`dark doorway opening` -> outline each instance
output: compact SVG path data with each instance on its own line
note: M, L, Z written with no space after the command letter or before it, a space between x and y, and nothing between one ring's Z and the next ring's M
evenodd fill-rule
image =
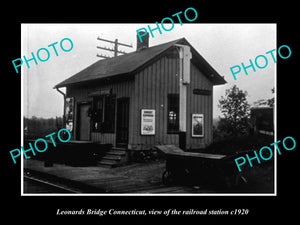
M129 98L120 98L118 99L117 100L117 116L116 135L116 146L118 147L122 147L127 148L128 146L129 126Z
M76 129L77 133L76 138L77 140L88 141L90 140L90 134L91 128L90 121L89 112L91 105L90 103L86 102L84 103L80 103L76 106L78 106L77 111L77 127Z

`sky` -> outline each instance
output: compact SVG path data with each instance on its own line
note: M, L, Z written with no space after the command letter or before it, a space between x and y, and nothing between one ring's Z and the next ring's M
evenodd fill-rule
M22 47L21 57L31 58L31 51L35 54L41 48L47 48L50 53L49 59L43 63L39 61L37 66L33 61L29 61L30 69L24 64L22 68L22 89L23 115L27 117L38 117L49 118L63 115L63 96L52 88L60 82L84 69L100 59L96 53L113 56L113 52L98 49L97 46L113 48L113 44L97 40L97 36L109 40L117 40L122 43L132 44L134 48L120 47L118 48L129 53L136 50L136 30L149 26L154 28L155 24L74 24L40 24L21 24L22 35L21 39ZM175 23L174 28L169 31L162 30L162 34L153 30L154 38L150 34L149 47L185 37L190 43L228 83L224 85L214 86L213 101L213 117L215 118L221 115L218 105L218 101L221 96L225 96L225 90L236 84L240 89L248 92L248 100L250 104L260 99L266 99L274 97L271 90L275 85L275 77L276 65L273 61L271 56L264 53L276 48L276 24L217 24L183 23L182 25ZM263 69L256 68L256 73L249 67L247 77L242 69L235 81L229 68L242 63L246 66L250 64L249 59L255 60L258 55L266 55L269 64ZM59 44L63 38L70 38L73 43L73 49L68 52L62 51ZM58 56L54 53L53 49L47 46L57 41L56 47ZM264 62L261 56L257 63L262 66ZM67 50L70 46L66 40L63 45ZM40 56L46 58L42 49Z

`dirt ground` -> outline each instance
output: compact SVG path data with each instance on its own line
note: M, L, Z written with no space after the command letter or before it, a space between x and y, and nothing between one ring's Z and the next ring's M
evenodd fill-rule
M173 180L171 184L166 185L162 183L162 175L165 170L166 163L162 154L157 154L157 157L147 161L137 163L137 162L115 168L101 168L98 166L84 166L80 167L76 166L66 165L58 163L51 167L44 167L42 161L34 160L30 160L26 163L29 169L35 170L44 173L48 173L57 176L63 176L67 179L75 180L101 186L106 183L107 190L116 191L129 191L134 192L135 190L146 191L151 189L157 193L162 192L175 192L173 191L188 193L186 192L197 193L274 193L274 166L273 159L266 161L262 161L260 165L253 161L253 167L243 165L241 174L247 182L237 186L230 186L224 185L224 182L217 179L209 169L203 171L199 171L201 175L197 174L192 176L184 175L181 179ZM215 143L201 151L203 152L229 155L238 152L258 150L263 146L268 146L274 142L272 137L264 135L254 135ZM234 159L232 157L232 163L235 167Z
M262 165L258 165L248 169L242 173L246 179L248 183L243 183L237 186L231 186L229 187L217 181L209 182L210 179L205 179L205 182L201 182L201 177L193 177L193 182L187 179L181 180L177 180L167 186L184 186L192 188L196 188L208 190L215 193L274 193L274 181L273 172L274 170L273 163L267 163ZM117 175L124 176L136 179L146 180L148 182L152 184L162 184L162 174L165 169L165 162L162 158L156 161L140 163L136 163L118 168L110 169L109 173Z
M260 165L253 159L253 168L245 164L240 173L245 179L241 180L247 183L242 182L237 186L232 186L228 187L225 185L219 184L223 181L216 181L214 177L202 179L201 177L193 177L193 182L186 179L182 181L179 181L179 185L196 186L200 186L206 189L209 189L215 192L222 193L274 193L274 158L272 158L268 161L263 161L262 159ZM243 156L243 152L258 150L264 146L270 146L270 144L274 142L274 137L261 134L252 135L229 139L214 143L206 149L198 150L202 152L219 154L232 155L239 151ZM156 162L146 162L127 166L120 168L114 169L115 173L123 174L127 176L145 177L147 179L152 182L158 182L161 178L162 173L165 169L165 162L163 158L159 158ZM234 161L235 156L232 160L235 167ZM209 175L209 171L207 171L208 177Z

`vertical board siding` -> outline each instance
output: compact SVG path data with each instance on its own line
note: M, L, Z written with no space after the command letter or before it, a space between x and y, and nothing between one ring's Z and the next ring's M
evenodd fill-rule
M76 129L77 109L77 103L83 101L90 101L93 99L87 93L97 90L112 88L112 93L116 94L116 98L126 97L130 97L129 129L128 145L130 149L137 150L152 149L154 145L165 144L170 144L179 145L179 139L178 134L167 134L167 112L168 106L167 98L168 94L179 94L179 78L178 74L179 64L178 57L165 55L153 62L136 73L133 79L121 82L104 85L100 83L67 88L67 97L74 97L75 114L74 129ZM195 149L204 148L212 142L212 119L213 95L197 95L193 94L193 89L202 89L214 91L211 81L191 62L191 82L188 86L187 93L187 126L186 143L188 149ZM156 118L155 119L155 135L151 135L147 136L141 135L141 109L155 109ZM191 126L193 113L197 113L204 114L204 137L192 137ZM91 140L97 142L115 144L115 133L105 133L91 132Z
M193 89L202 89L209 90L213 91L213 87L211 82L203 74L192 62L191 64L191 82L188 89L188 105L187 116L188 116L187 123L187 148L193 149L204 148L209 145L212 141L212 106L212 95L197 95L193 94ZM192 114L195 113L204 114L204 137L192 137Z
M132 141L131 145L133 149L151 149L154 145L161 144L173 144L178 145L178 134L167 134L167 95L170 93L179 93L179 86L177 73L178 65L178 60L175 58L169 58L165 56L161 58L139 72L135 76L135 90L134 101L136 104L133 110L139 112L139 116L135 117L136 124L134 125ZM155 109L156 118L155 131L155 135L144 136L140 134L141 124L141 117L140 113L141 109Z
M132 79L122 82L116 83L103 85L99 84L98 85L94 84L90 85L84 85L73 87L68 87L67 90L67 97L74 97L74 107L75 105L74 113L75 111L74 120L74 130L76 130L77 118L76 111L77 113L77 105L79 102L86 101L92 101L92 97L87 96L89 93L97 90L112 89L112 94L116 94L116 98L129 97L131 98L133 94L133 90L134 84ZM91 138L90 136L91 141L103 143L110 143L114 145L115 145L115 137L116 131L113 133L109 133L91 132ZM132 122L129 117L129 135L130 137L132 127L133 127L131 123L133 123ZM130 101L130 112L132 111L131 108L132 103Z
M135 83L133 101L135 104L132 110L139 113L133 113L133 119L132 128L133 134L130 140L132 148L140 150L153 148L154 145L163 144L170 144L179 145L179 141L178 134L167 134L167 95L173 93L179 93L179 79L178 74L179 62L177 58L164 56L151 64L139 72L135 76ZM187 142L187 148L193 149L204 148L212 142L212 96L198 95L193 94L193 89L201 89L212 90L212 84L195 65L191 64L191 82L188 87L187 96ZM140 113L141 109L155 109L156 117L155 132L155 136L144 136L140 134L141 125L140 123L141 117ZM192 113L204 113L204 137L192 137L191 131Z

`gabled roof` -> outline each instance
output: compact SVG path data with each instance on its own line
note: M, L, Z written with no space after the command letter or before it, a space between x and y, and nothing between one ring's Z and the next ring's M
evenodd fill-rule
M133 52L123 55L112 58L100 60L89 66L83 70L74 75L58 84L53 88L63 87L84 82L93 81L114 76L121 76L121 75L133 73L141 67L150 61L158 57L163 53L172 47L176 44L188 44L191 48L193 56L192 60L195 62L201 64L197 67L201 68L202 72L212 81L214 85L222 84L227 83L208 63L187 41L184 37L180 39L176 40L144 49L140 51Z

